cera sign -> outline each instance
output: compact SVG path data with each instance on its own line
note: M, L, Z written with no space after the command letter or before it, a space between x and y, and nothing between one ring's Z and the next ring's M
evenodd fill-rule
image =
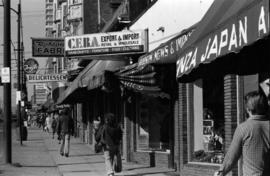
M65 51L66 55L70 57L74 56L95 55L105 55L124 54L143 53L147 52L148 48L148 35L147 30L143 30L139 31L124 31L118 32L102 33L90 34L78 36L73 36L65 37Z
M183 53L179 58L177 62L177 77L180 77L184 74L188 73L197 66L202 63L208 63L216 59L216 58L232 52L237 52L246 45L248 45L265 36L269 33L269 20L268 22L269 14L269 9L261 2L248 9L241 14L237 14L238 17L236 17L232 20L228 22L220 28L197 43L194 44L192 48Z
M30 83L39 83L56 82L66 82L67 80L67 75L63 74L30 74L26 75L27 78L27 82Z
M32 38L32 55L35 57L63 57L64 55L64 39L50 38Z
M181 52L184 45L187 41L188 39L191 35L194 30L195 29L190 29L189 31L184 33L177 37L172 39L165 44L155 49L149 53L140 57L138 61L138 66L141 66L153 63L175 63L176 54L178 54Z

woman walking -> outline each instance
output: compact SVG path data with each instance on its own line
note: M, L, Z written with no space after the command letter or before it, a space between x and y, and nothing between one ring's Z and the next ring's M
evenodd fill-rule
M120 142L122 138L122 131L116 120L115 116L111 113L107 113L106 115L105 113L105 125L104 123L103 128L96 136L96 140L98 141L100 140L103 145L104 155L105 159L105 163L107 174L109 176L114 176L114 172L120 172L121 169L117 171L115 169L115 165L122 165L121 161L121 157L119 148L120 146Z

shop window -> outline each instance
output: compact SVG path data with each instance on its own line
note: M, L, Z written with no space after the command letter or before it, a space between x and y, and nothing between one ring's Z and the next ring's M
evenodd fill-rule
M224 156L224 94L224 90L223 77L216 77L214 78L209 78L195 81L193 85L192 91L193 95L188 99L193 99L188 106L193 109L189 118L191 118L189 127L190 126L191 131L190 134L190 141L191 155L190 160L194 162L218 163L222 163Z
M173 117L170 116L170 109L169 100L142 95L139 101L138 111L137 126L138 124L137 131L137 150L142 151L142 150L147 151L151 150L152 151L169 151L169 138L170 140L169 132L169 128L170 130L169 124Z

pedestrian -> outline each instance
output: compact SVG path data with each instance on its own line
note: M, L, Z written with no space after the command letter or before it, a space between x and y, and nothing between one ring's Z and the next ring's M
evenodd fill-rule
M103 148L105 160L105 164L107 173L108 176L114 176L115 171L116 172L120 172L115 170L115 165L121 165L122 168L122 163L115 163L118 162L122 162L121 160L120 147L120 142L122 138L122 131L119 124L118 124L116 119L113 113L108 113L106 114L105 115L105 123L103 126L103 130L96 136L96 140L101 140L102 144L103 144Z
M54 139L54 136L56 132L57 126L57 121L53 115L52 120L52 126L51 124L52 128L52 139Z
M95 145L95 153L99 153L102 152L103 148L103 145L101 139L101 133L103 132L104 122L103 118L100 117L102 116L98 116L94 121L94 134L96 142Z
M61 111L58 125L57 130L58 135L61 135L61 140L60 153L63 157L64 154L67 158L69 156L70 142L70 135L73 135L74 133L74 124L73 120L70 115L67 109L65 109Z
M45 131L49 133L52 125L52 120L49 113L46 113L45 126Z
M60 119L59 115L59 111L57 109L54 114L54 117L56 121L56 133L58 130L58 128L59 124L58 126L59 122L59 118ZM61 137L60 133L57 133L57 139L59 144L61 144Z
M269 138L270 134L269 129L270 123L268 113L268 104L266 96L262 93L257 91L249 92L245 97L245 109L248 115L248 119L237 127L234 134L233 139L228 151L225 156L224 161L219 170L214 174L221 176L226 175L230 171L237 165L238 160L242 155L243 159L243 176L270 176L270 140Z

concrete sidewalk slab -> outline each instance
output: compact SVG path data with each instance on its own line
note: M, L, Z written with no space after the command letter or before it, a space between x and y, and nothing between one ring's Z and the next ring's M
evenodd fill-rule
M13 133L12 159L13 163L19 163L17 166L4 164L0 164L0 176L106 176L104 157L103 154L96 154L91 147L83 143L77 138L71 138L70 153L70 157L64 157L59 154L59 150L60 146L57 140L52 138L51 134L47 133L40 129L34 128L30 128L28 131L28 140L23 142L23 146L20 146L19 141L16 141L15 133ZM119 176L155 176L176 175L173 171L167 168L151 167L123 161L123 171L114 175Z
M12 164L3 164L3 157L0 166L0 176L55 176L59 176L58 168L53 159L49 154L44 142L43 138L42 138L38 129L33 129L28 131L28 141L23 141L23 145L21 146L19 141L16 140L16 134L14 129L12 132Z
M104 176L106 175L104 158L103 154L96 154L91 147L86 144L81 142L80 139L71 137L70 152L70 157L64 157L59 154L60 145L59 145L57 140L54 140L49 137L48 134L43 134L44 141L51 155L54 159L56 164L58 165L59 172L64 176L97 176L101 175ZM173 169L146 166L138 164L132 163L128 163L123 160L123 172L114 174L117 176L145 176L149 175L154 176L177 175Z

